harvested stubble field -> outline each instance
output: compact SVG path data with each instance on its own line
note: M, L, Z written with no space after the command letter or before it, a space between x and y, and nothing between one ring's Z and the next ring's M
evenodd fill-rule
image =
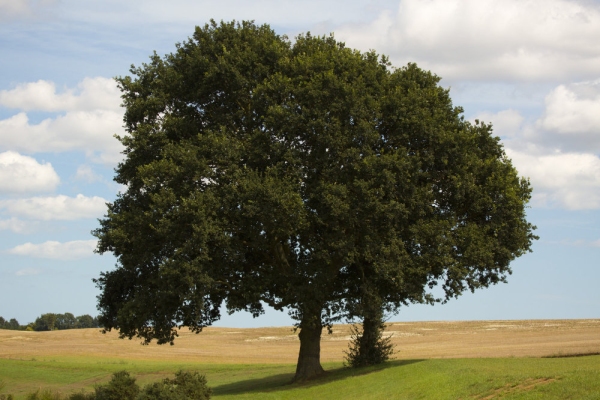
M385 398L412 399L493 399L497 398L600 399L600 356L584 357L569 357L565 356L600 354L600 319L587 320L534 320L447 322L407 322L389 323L386 332L396 346L395 360L379 366L356 370L341 367L350 337L350 325L335 325L332 334L323 331L321 359L328 373L322 378L303 384L290 385L298 355L299 341L291 327L280 327L249 329L227 328L209 328L197 335L186 330L181 331L173 346L141 345L139 340L120 340L116 331L104 335L97 329L39 332L28 332L0 330L0 390L4 383L4 393L14 393L19 400L42 387L65 394L81 391L92 391L95 385L107 382L112 373L124 369L130 371L141 385L172 376L179 368L197 370L205 374L216 398L223 399Z
M174 346L153 344L141 347L139 339L121 340L115 331L103 335L98 329L73 330L44 332L29 332L0 330L0 357L7 359L29 359L33 357L76 356L185 361L204 363L279 363L296 363L299 343L296 333L289 327L247 328L221 328L211 327L198 334L192 333L185 329L181 330ZM583 320L530 320L496 321L410 322L388 323L386 330L397 350L396 359L463 358L531 357L600 353L600 319ZM350 325L335 325L332 334L323 331L321 350L322 362L342 362L350 337Z

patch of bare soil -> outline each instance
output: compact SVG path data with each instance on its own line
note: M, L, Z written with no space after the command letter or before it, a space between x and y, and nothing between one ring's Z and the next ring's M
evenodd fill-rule
M79 356L129 360L134 359L144 359L224 363L293 363L297 361L299 346L297 335L290 327L268 327L264 328L208 328L198 335L186 329L181 330L174 346L151 344L143 347L138 340L119 339L116 332L103 334L97 329L38 332L0 330L0 358L20 359ZM600 319L588 320L526 320L502 321L413 322L388 323L386 333L396 347L398 359L497 357L534 357L596 353L600 352ZM350 337L350 325L335 325L332 334L323 331L321 361L343 361Z

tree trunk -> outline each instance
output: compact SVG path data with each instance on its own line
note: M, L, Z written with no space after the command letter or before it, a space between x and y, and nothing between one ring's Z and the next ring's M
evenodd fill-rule
M359 346L357 354L357 362L355 366L363 366L380 364L388 360L393 355L394 347L391 341L390 337L383 337L385 326L383 319L383 311L380 307L378 310L364 316L363 323L363 332L358 342Z
M296 372L293 382L303 381L314 378L325 372L320 363L320 342L322 330L322 325L320 312L312 315L304 315L301 320L299 337L300 341L300 349Z
M366 365L370 364L370 360L377 351L377 344L381 336L381 331L380 333L382 322L379 315L365 315L363 321L363 330L359 341L360 347L360 355L367 361Z

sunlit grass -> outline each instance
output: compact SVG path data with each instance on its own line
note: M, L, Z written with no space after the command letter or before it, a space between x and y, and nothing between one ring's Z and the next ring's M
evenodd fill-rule
M418 399L472 399L495 398L536 399L594 399L600 392L600 355L568 358L517 358L398 360L379 366L355 370L343 367L341 363L323 364L328 373L321 378L304 384L290 384L296 366L289 364L201 364L189 362L125 360L121 359L74 357L28 360L0 359L0 374L6 385L3 393L12 393L19 399L40 388L46 388L66 394L83 390L92 391L95 384L107 382L113 372L125 369L132 373L141 385L170 376L179 369L197 370L206 375L216 399L325 399L342 398L365 399L377 398Z

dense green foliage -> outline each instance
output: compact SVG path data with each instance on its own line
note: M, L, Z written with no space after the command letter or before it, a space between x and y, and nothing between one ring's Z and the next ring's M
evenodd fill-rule
M72 329L95 328L100 327L97 317L92 317L87 314L75 317L72 313L59 314L49 313L45 313L36 319L32 326L35 331L42 331L57 330Z
M0 329L17 330L23 330L27 327L25 326L21 326L18 321L14 318L9 319L11 320L6 320L2 317L0 315Z
M370 316L363 319L362 330L355 325L352 326L352 332L348 350L345 359L347 365L356 368L380 364L390 359L393 355L394 351L394 347L389 336L383 337L385 326L381 316Z
M118 78L125 109L124 161L117 166L115 181L127 188L110 206L97 231L99 253L112 252L118 259L117 268L98 277L100 321L107 329L118 328L122 336L172 344L179 326L188 326L196 333L219 318L223 301L229 311L246 310L259 316L265 303L279 310L287 308L300 327L301 348L296 378L303 379L321 374L319 342L322 328L342 318L374 318L366 304L375 298L380 311L394 311L406 304L443 302L462 293L505 281L512 260L530 250L534 227L525 220L525 206L532 192L528 181L520 178L488 124L466 122L435 75L412 64L398 69L391 68L386 58L349 49L331 37L298 36L293 43L263 25L214 23L195 30L193 37L162 58L155 54L146 65L131 69L132 76ZM441 286L441 296L432 295L435 285Z
M71 313L60 314L46 313L35 319L35 322L24 325L20 325L18 321L14 318L9 321L0 316L0 329L19 330L27 330L44 331L55 330L74 329L95 328L99 328L100 325L97 317L93 317L87 314L81 315L76 317Z
M135 400L140 391L139 387L136 383L136 379L130 376L130 373L126 371L121 371L114 373L112 378L107 385L98 385L95 390L95 400Z
M362 325L359 329L356 324L352 326L352 333L345 359L347 364L352 367L357 368L383 363L389 359L393 355L394 347L391 342L391 338L382 336L385 328L384 315L385 306L382 303L382 298L378 289L368 285L368 280L364 279L367 284L363 284L361 297L355 302L352 310L354 315L362 318Z
M210 399L212 391L207 385L206 377L196 372L180 371L175 374L175 379L165 378L162 382L158 382L146 386L136 400L206 400Z

